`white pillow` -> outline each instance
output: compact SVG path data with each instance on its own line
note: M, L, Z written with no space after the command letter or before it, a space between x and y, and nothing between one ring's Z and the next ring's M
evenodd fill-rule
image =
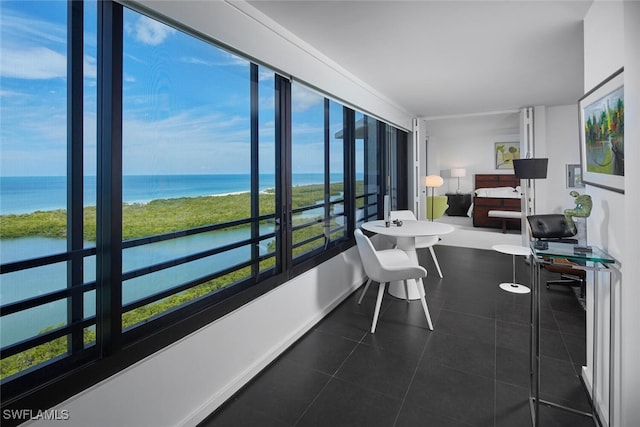
M497 187L493 188L482 188L475 191L477 196L482 197L513 197L515 190L513 187Z

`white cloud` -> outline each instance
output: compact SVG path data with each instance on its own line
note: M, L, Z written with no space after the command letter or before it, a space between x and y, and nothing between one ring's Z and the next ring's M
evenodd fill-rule
M199 58L189 56L191 57L182 57L181 56L180 61L184 63L198 65L212 66L216 65L213 62L209 61Z
M24 93L19 92L15 91L0 89L0 97L10 98L11 97L20 97L24 96Z
M258 78L260 82L270 81L274 81L274 75L273 71L263 68L265 67L260 67L259 70L259 74Z
M43 79L62 78L66 77L67 71L66 56L45 47L31 47L18 50L9 48L3 49L0 59L0 70L2 77L28 79Z
M233 54L226 52L226 54L228 61L228 65L243 66L249 66L250 62L245 59Z
M84 55L83 67L84 73L84 77L92 79L97 79L97 63L96 58L88 55Z
M316 93L303 87L303 86L294 84L292 87L292 112L303 112L315 106L322 105L324 101L324 98Z
M250 138L248 121L244 118L230 116L220 113L212 113L194 109L176 114L163 119L150 121L143 117L125 117L123 124L124 174L165 173L235 173L248 171L250 158L249 143Z
M13 43L18 42L25 45L41 44L44 43L54 45L64 45L66 42L66 25L42 19L36 16L23 14L10 8L9 5L3 7L1 18L3 43Z
M246 60L238 57L232 54L226 52L222 52L222 60L210 60L192 56L182 56L179 60L184 63L198 65L202 65L212 67L233 66L248 67L250 63Z
M141 16L136 22L135 27L135 38L142 43L154 46L160 45L162 43L172 34L176 33L176 30L162 23L149 18L145 16Z

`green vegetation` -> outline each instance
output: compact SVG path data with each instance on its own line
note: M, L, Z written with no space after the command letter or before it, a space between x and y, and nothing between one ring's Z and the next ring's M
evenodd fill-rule
M250 217L250 193L220 196L206 196L198 197L154 200L146 204L124 204L122 212L123 220L123 240L131 239L236 220ZM66 238L66 210L55 210L53 211L42 211L26 214L0 216L0 238L5 239L10 238L31 237ZM293 209L316 204L317 200L322 200L324 192L322 184L293 187ZM84 240L95 241L96 231L96 207L85 207L84 212ZM260 216L275 212L275 197L273 192L266 192L259 195ZM342 189L342 184L331 184L330 196L340 195Z
M246 193L232 195L155 200L147 204L128 204L123 206L123 239L130 239L230 221L250 216L250 196ZM124 329L146 322L170 310L207 295L216 290L249 277L252 271L247 267L201 284L187 290L123 314L122 325ZM0 237L5 239L34 236L54 238L66 238L66 210L56 210L29 214L0 216ZM5 378L67 353L67 337L61 337L0 361L0 378ZM324 197L323 186L319 185L293 187L293 208L313 205ZM95 207L88 207L84 209L85 240L95 241ZM323 235L325 227L320 223L295 231L294 241L303 241L314 236ZM275 199L272 191L260 195L260 207L261 215L275 212ZM317 239L295 249L294 257L324 245L324 239ZM86 346L96 341L95 331L86 328L84 340ZM260 271L268 270L274 266L275 256L260 262ZM331 196L339 195L342 191L342 184L331 184ZM342 232L332 235L331 240L342 236ZM53 325L39 333L44 333L54 329ZM358 188L360 193L363 187L360 181Z
M600 112L600 116L593 114L586 119L585 126L585 133L586 143L589 144L605 140L611 137L613 138L624 135L624 103L622 98L618 98L615 107L610 109L608 101L606 108Z

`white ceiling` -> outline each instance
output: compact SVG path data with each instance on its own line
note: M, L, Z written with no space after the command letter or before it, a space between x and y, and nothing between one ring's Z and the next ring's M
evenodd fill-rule
M371 0L349 1L306 0L252 0L251 5L333 60L416 117L430 118L511 110L534 105L566 105L576 103L583 93L583 44L582 21L592 2L579 0L555 1L481 1L426 1Z

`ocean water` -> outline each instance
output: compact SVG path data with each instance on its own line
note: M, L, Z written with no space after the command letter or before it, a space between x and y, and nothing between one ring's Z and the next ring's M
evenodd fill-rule
M158 199L225 194L250 191L250 175L165 175L161 176L124 176L123 181L123 198L126 203L137 203ZM15 214L66 208L66 177L0 177L0 214ZM206 259L143 276L123 283L123 302L127 303L177 285L183 282L249 259L250 253L248 246L216 255ZM123 271L127 271L209 248L248 238L250 228L208 233L204 235L187 236L175 241L162 242L130 249L123 251ZM6 304L66 287L66 263L57 264L1 275L0 280L0 304ZM0 318L0 347L31 337L48 326L64 323L66 318L66 305L64 300ZM66 251L66 240L35 237L27 237L16 239L0 240L0 263L6 263ZM324 182L323 174L294 174L293 185L314 184ZM86 177L85 182L85 206L95 205L96 185L95 177ZM275 187L275 175L268 174L259 176L259 188L263 190ZM95 257L85 259L85 281L95 279ZM95 292L90 292L85 297L85 314L89 316L95 314ZM331 182L342 181L342 174L331 174ZM269 241L262 241L261 253L265 253Z
M129 175L123 177L123 201L127 203L143 203L158 199L201 196L245 192L250 190L250 174L217 174L215 175ZM0 215L29 213L40 210L66 209L66 177L37 176L39 177L0 177ZM84 206L96 206L96 176L87 176L84 183ZM322 183L325 176L321 173L293 174L293 186ZM261 191L275 187L275 174L260 174L259 179L259 187ZM342 174L331 174L330 182L342 181Z
M123 305L179 285L185 282L223 269L229 266L249 260L251 255L249 246L244 246L199 260L166 269L123 282L122 291ZM131 248L124 250L122 259L124 272L132 271L152 264L177 258L245 239L250 238L250 228L212 232ZM0 286L0 301L3 305L66 288L67 267L65 262L2 275ZM65 323L67 316L66 302L62 300L9 315L0 317L0 346L3 347L36 335L45 328ZM30 237L2 241L2 262L65 251L67 242L63 239ZM96 299L95 290L85 294L84 311L86 317L95 315ZM95 256L85 258L84 264L85 283L95 280ZM264 240L260 246L261 254L267 254L269 240ZM264 233L272 230L264 229Z

